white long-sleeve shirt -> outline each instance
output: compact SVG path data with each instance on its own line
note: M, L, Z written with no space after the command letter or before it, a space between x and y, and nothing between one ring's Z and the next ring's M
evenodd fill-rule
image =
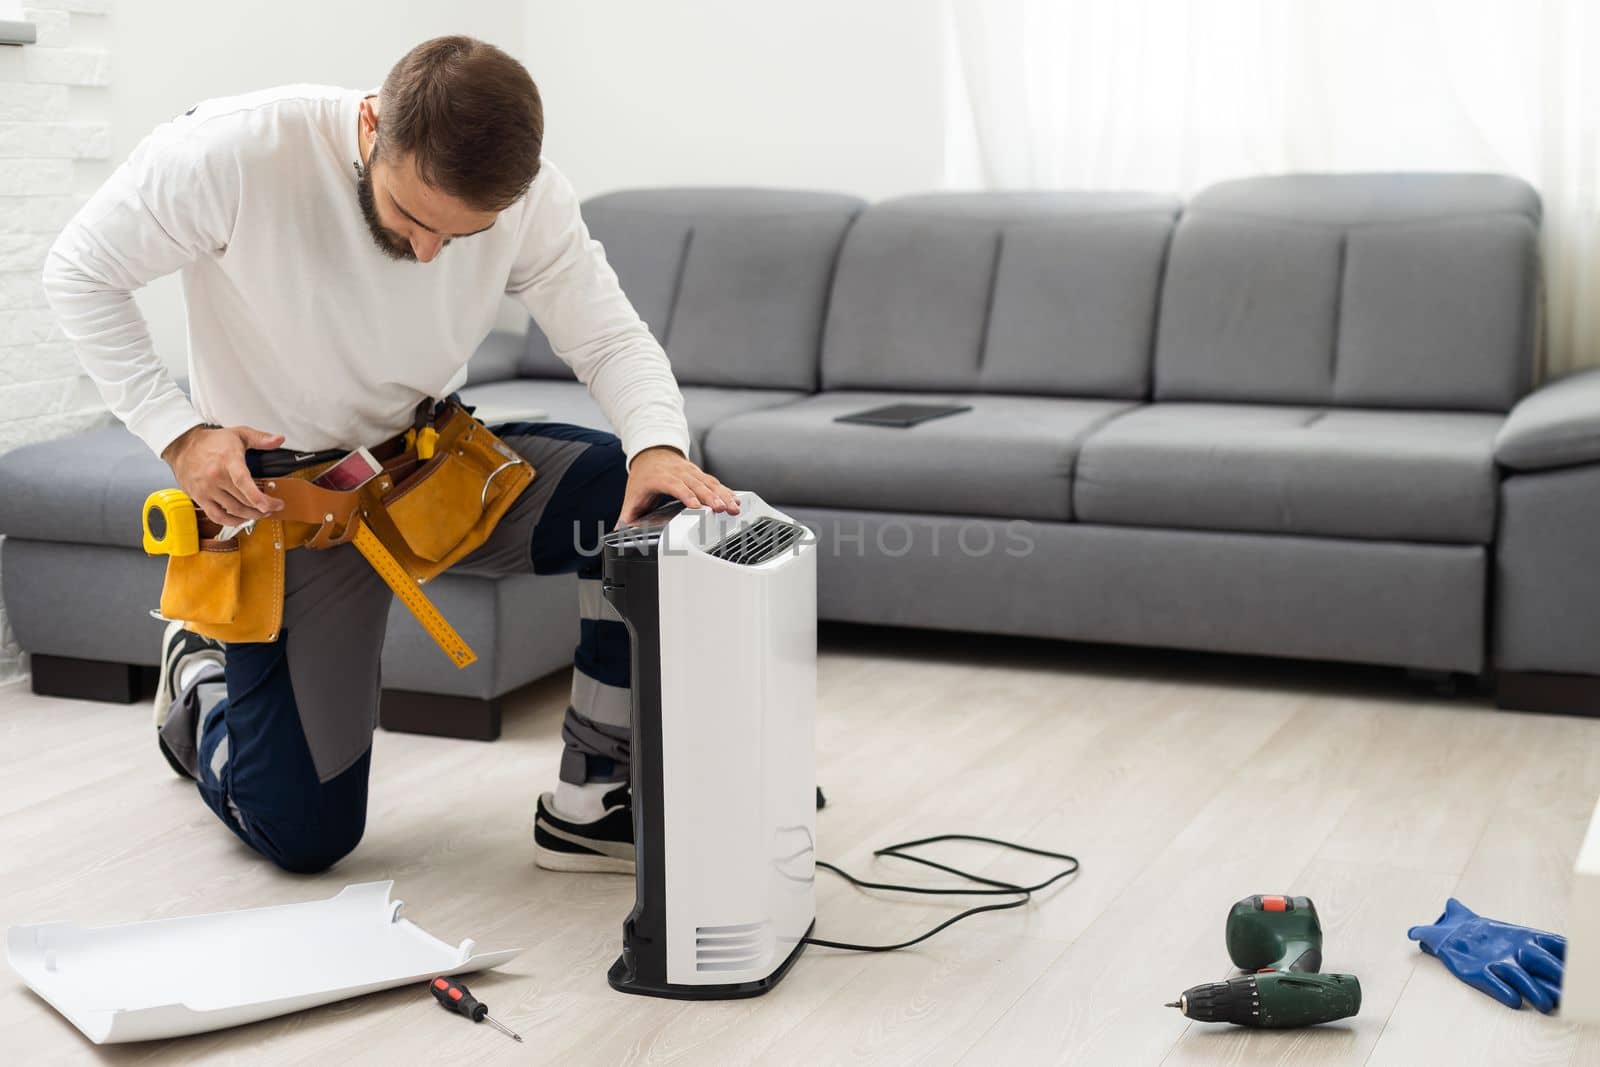
M624 295L598 243L589 238L572 185L547 159L530 189L484 233L454 240L431 264L391 260L375 246L357 202L359 90L294 85L205 103L149 134L68 225L47 256L44 281L50 304L111 411L156 453L197 424L246 425L285 436L285 447L305 451L375 444L408 427L419 399L445 396L464 382L466 362L493 325L503 293L518 297L618 431L628 458L655 444L690 450L681 397L666 356ZM172 271L181 271L187 311L191 397L186 399L158 356L131 292Z

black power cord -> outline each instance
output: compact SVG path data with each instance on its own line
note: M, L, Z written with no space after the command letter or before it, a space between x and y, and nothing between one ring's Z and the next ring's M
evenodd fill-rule
M1028 902L1032 895L1077 872L1081 865L1073 856L981 836L961 834L943 834L889 846L875 851L874 856L886 856L924 865L991 888L941 888L872 882L854 876L833 864L818 859L816 866L836 874L857 888L928 895L1015 896L1014 900L974 907L955 915L911 940L891 945L864 945L807 937L801 939L803 943L823 947L860 952L886 952L910 947L930 938L963 919L979 914L1016 908ZM909 853L904 850L946 841L967 841L992 845L1011 850L1063 861L1069 865L1051 877L1034 885L1024 886L985 877Z

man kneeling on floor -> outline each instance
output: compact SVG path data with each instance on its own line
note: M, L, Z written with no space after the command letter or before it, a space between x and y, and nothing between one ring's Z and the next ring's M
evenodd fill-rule
M617 521L634 521L664 493L692 506L738 511L734 495L691 462L682 399L664 353L621 291L599 245L588 237L571 184L541 155L541 99L525 68L500 50L465 36L420 44L392 69L378 93L300 85L204 102L151 133L78 214L51 249L44 280L51 304L111 410L170 465L180 487L219 525L269 517L283 505L253 483L248 460L281 471L314 453L380 446L410 427L419 402L449 395L465 381L467 359L492 327L503 293L518 297L621 435L553 423L520 423L495 429L538 473L489 537L460 567L478 574L577 572L582 623L557 788L537 800L535 858L547 869L633 871L628 769L629 653L626 629L600 597L598 538ZM156 707L158 738L170 761L195 780L202 799L241 840L287 870L315 872L354 849L364 830L380 661L391 591L351 544L325 550L287 552L282 627L272 642L220 644L172 625L166 633ZM190 397L167 374L131 294L150 280L180 270L188 314Z

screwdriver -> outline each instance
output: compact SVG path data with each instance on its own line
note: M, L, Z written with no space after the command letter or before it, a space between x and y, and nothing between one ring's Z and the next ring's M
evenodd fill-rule
M487 1006L474 998L466 986L445 977L437 977L430 984L430 989L435 999L447 1009L471 1019L474 1023L486 1021L519 1043L524 1039L489 1015Z

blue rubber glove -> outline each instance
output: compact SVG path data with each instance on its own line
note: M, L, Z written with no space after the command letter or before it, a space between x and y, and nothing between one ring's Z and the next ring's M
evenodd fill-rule
M1410 927L1408 937L1419 942L1423 951L1439 959L1457 978L1512 1008L1520 1008L1523 998L1540 1011L1548 1014L1558 1005L1563 972L1566 940L1563 936L1480 917L1453 897L1448 899L1445 911L1434 924Z

